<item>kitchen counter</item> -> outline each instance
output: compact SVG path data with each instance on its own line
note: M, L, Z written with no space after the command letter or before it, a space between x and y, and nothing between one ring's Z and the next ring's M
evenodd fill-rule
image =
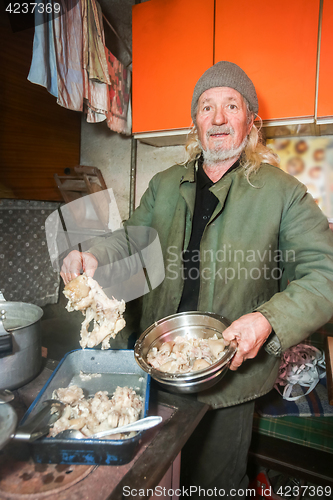
M148 415L162 415L163 421L159 426L144 433L138 452L130 463L120 466L69 465L53 464L35 464L30 457L28 446L24 443L10 441L0 453L0 500L47 498L62 500L78 500L89 499L100 500L145 497L151 496L152 490L157 486L208 409L207 405L197 402L195 395L177 395L162 391L156 383L152 380ZM14 392L16 397L12 404L20 419L51 375L58 362L47 360L40 375L30 383Z

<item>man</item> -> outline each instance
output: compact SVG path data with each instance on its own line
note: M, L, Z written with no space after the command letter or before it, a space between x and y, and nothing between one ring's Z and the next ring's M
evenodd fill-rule
M333 237L326 219L302 184L276 167L277 161L272 152L258 141L258 131L253 122L258 110L258 101L253 83L240 67L230 62L220 61L206 71L198 81L193 92L191 112L195 128L187 147L189 161L184 165L176 165L154 177L127 226L151 226L158 232L164 256L166 275L163 283L144 297L141 327L146 328L155 321L178 311L201 310L221 314L233 323L224 333L226 340L237 339L238 350L225 377L211 389L198 393L198 399L209 404L215 410L207 413L183 452L185 483L206 488L240 489L247 486L246 459L251 437L254 399L271 391L277 376L281 352L305 339L333 316ZM98 265L111 262L115 248L112 238L91 248L89 253L72 252L64 261L61 274L66 284L83 269L92 276Z

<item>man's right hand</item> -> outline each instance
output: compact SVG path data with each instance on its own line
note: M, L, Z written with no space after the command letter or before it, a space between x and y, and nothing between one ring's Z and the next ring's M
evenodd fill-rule
M88 252L80 252L76 250L72 250L66 257L63 261L63 263L60 274L65 284L66 285L75 278L80 275L81 271L85 272L87 276L93 277L94 274L98 266L98 261L94 255Z

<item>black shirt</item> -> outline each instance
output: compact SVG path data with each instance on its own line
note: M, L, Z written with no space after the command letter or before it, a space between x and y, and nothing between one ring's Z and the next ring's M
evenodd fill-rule
M196 174L196 193L194 211L192 225L192 232L187 250L183 253L183 265L184 287L180 303L178 308L178 312L193 311L197 310L200 286L200 243L204 230L212 215L218 203L218 198L208 189L215 184L206 174L202 166L203 162L202 157L198 162L198 168ZM239 159L236 162L224 175L226 175L239 166Z

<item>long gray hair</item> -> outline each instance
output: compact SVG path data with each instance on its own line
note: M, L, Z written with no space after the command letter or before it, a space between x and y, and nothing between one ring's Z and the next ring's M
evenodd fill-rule
M260 123L259 128L254 124L248 137L248 140L241 158L243 170L248 181L250 176L258 171L262 163L268 163L274 166L279 166L279 158L272 150L265 146L260 129L261 129L262 120L259 117ZM199 142L197 130L195 125L193 125L192 129L188 135L188 138L185 146L186 156L186 162L195 160L200 157L202 151ZM247 106L247 112L248 120L252 118L252 113L249 109L248 104L245 99Z

